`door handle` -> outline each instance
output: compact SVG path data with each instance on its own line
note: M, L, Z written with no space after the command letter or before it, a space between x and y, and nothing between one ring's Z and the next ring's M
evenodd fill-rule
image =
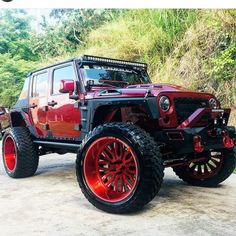
M30 109L31 108L33 109L37 107L37 104L34 103L30 105Z
M53 106L57 105L57 102L53 100L54 101L48 102L48 106L55 107Z

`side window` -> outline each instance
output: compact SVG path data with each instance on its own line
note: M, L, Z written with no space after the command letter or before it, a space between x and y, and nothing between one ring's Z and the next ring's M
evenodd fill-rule
M68 66L60 68L54 70L53 76L52 93L53 94L60 94L59 89L60 91L60 81L63 80L75 80L75 74L74 69L71 65L69 66Z
M45 73L39 74L34 76L33 81L32 97L45 97L47 93L48 74L46 71Z
M26 99L28 95L28 91L30 78L28 76L25 80L24 85L21 92L19 99Z

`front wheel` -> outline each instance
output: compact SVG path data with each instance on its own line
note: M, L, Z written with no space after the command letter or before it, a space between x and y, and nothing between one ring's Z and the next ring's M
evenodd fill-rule
M161 154L155 142L145 131L134 125L121 123L111 123L97 127L87 135L77 156L76 167L77 176L79 184L84 195L93 205L102 210L112 213L125 213L139 210L156 196L162 184L164 167L163 167Z
M173 168L174 171L179 178L188 183L192 185L206 187L214 187L225 180L231 175L235 168L236 164L236 149L226 149L222 150L212 151L206 154L206 160L199 162L193 162L186 166L177 167Z

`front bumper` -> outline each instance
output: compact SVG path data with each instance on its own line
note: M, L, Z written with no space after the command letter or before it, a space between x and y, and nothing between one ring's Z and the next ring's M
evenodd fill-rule
M164 129L160 131L155 132L155 139L159 142L163 143L167 149L167 150L177 154L200 153L204 151L213 150L217 150L227 148L233 148L236 144L236 132L235 127L231 126L226 126L230 113L230 109L224 109L212 110L208 108L202 109L202 108L197 110L186 120L176 128L172 129ZM195 124L199 123L204 115L206 115L208 113L210 118L206 126L202 127L194 127Z
M227 148L231 148L236 146L236 132L235 127L225 126L227 127L217 128L210 131L205 127L194 128L172 129L168 129L161 131L155 133L155 137L158 142L164 143L167 148L176 154L186 154L195 152L200 153L204 151L213 150L217 150Z

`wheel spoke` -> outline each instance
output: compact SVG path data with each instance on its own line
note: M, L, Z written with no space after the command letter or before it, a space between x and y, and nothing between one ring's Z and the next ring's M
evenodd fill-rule
M212 155L211 158L212 158L215 159L213 158L221 159L222 157L223 156L218 154L216 155Z
M204 166L204 174L209 173L208 168L207 162Z
M133 184L133 180L134 181L136 176L133 174L131 174L126 171L125 174L130 180Z
M211 158L211 161L217 166L220 161L219 159Z
M100 159L98 163L100 167L100 165L108 165L110 163L106 160L104 160Z
M196 162L191 162L188 167L188 171L190 175L192 178L201 179L206 179L212 176L216 175L216 174L219 170L222 164L223 160L223 158L222 153L216 152L211 152L208 157L204 160Z
M107 146L104 148L104 152L102 153L106 153L107 156L109 157L107 153L109 153L111 156L109 159L110 159L112 163L115 159L116 159L114 151L112 149L111 150L109 146Z
M111 172L107 172L109 173L105 173L102 177L102 178L104 182L109 178L107 177L112 177L110 176L115 175Z
M204 174L204 165L199 165L200 169L199 175L200 174Z
M130 174L135 174L136 172L135 166L131 165L133 166L127 166L126 171ZM134 169L130 169L129 167L134 167Z
M109 157L109 156L105 151L105 150L101 153L105 160L107 160L109 162L113 162L113 159Z
M194 173L195 175L198 171L198 165L196 163L194 167L194 172L196 173Z
M124 192L124 186L123 175L120 175L120 191L123 192Z
M138 174L137 159L130 146L126 143L118 138L110 137L102 137L92 143L89 149L84 158L84 173L86 181L89 187L93 193L101 199L110 202L120 201L124 199L130 195L135 187L137 180Z
M208 163L206 163L206 167L208 172L211 172L211 168L209 167Z
M113 145L114 145L114 150L115 158L118 159L119 157L119 145L116 141Z
M99 171L104 171L105 172L109 171L110 172L111 171L111 167L109 167L99 166Z
M127 174L125 177L124 175L124 181L128 188L131 189L132 187L132 185L127 178Z
M133 161L133 158L131 153L130 152L126 152L123 158L124 163L126 163L126 164Z
M114 145L114 152L115 154L117 159L122 159L123 154L124 150L124 148L122 144L118 142L115 142Z
M115 177L115 175L111 175L113 176L105 183L105 186L110 187L110 184L114 181Z
M208 165L209 165L213 168L210 169L212 169L216 168L216 164L211 160L209 160Z
M189 165L189 168L192 169L195 165L194 161L193 163L192 161Z
M115 192L118 191L118 183L119 177L117 174L114 180L114 187L113 185L114 189L113 189Z

